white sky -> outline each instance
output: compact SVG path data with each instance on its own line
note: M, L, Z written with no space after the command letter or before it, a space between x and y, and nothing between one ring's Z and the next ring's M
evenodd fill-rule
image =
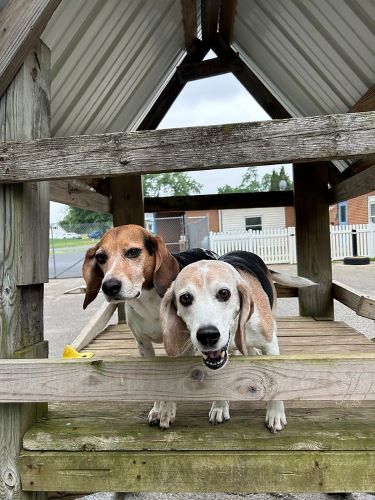
M170 128L256 121L261 121L270 119L267 114L256 102L235 78L232 74L228 74L188 83L175 102L161 123L159 128ZM193 178L203 184L202 194L217 194L217 188L226 184L234 186L239 184L246 168L210 170L189 173ZM61 219L66 213L66 206L51 201L50 221L55 222ZM259 178L265 173L279 166L275 165L270 167L266 166L258 167ZM289 164L285 169L292 179L292 169Z

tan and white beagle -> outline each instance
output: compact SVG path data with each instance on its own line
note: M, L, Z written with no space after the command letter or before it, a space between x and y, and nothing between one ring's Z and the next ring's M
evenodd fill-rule
M227 254L214 261L193 263L182 270L164 296L161 303L161 319L165 348L169 356L176 356L197 351L202 354L204 364L210 369L215 370L224 367L228 360L228 352L240 351L243 355L257 354L278 355L279 351L275 316L276 300L275 282L290 286L303 287L314 285L311 280L270 271L258 256L249 252L238 251ZM280 431L287 424L283 401L268 401L265 422L272 432ZM214 401L209 414L210 423L220 423L229 419L229 403L225 401Z
M87 251L83 266L83 276L86 282L86 294L83 306L84 309L95 299L101 288L107 301L117 303L125 302L126 308L127 322L136 339L139 352L141 356L150 357L156 355L152 343L162 343L163 339L160 322L160 304L161 298L181 269L189 263L202 259L213 259L218 257L211 252L200 249L195 249L177 254L171 254L160 236L154 236L139 225L124 225L108 230L98 243ZM158 424L162 427L168 427L175 417L175 402L156 402L149 414L149 421L151 425Z

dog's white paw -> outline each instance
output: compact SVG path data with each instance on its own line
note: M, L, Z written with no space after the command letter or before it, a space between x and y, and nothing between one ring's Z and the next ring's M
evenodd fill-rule
M282 401L269 401L267 404L267 410L266 414L265 423L272 433L276 433L284 428L287 424L287 422L284 409L284 405Z
M209 415L209 420L211 424L218 424L230 419L229 406L229 402L227 401L214 401L210 410Z
M175 421L176 411L176 403L172 401L156 401L148 416L148 421L151 426L158 425L162 428L165 429L169 428L171 424Z

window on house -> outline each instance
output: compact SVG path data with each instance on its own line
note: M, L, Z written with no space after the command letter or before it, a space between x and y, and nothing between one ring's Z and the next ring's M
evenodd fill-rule
M346 201L338 204L338 221L339 225L344 225L348 224L348 210L347 203Z
M375 224L375 200L369 199L369 223Z
M246 231L251 230L262 230L262 218L260 217L245 217L245 225Z

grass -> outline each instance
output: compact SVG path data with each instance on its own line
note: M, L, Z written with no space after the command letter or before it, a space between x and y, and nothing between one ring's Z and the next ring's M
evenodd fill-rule
M55 248L77 247L85 246L93 244L97 242L98 240L94 240L87 238L89 237L84 237L81 239L56 239L50 240L50 248L54 247Z

